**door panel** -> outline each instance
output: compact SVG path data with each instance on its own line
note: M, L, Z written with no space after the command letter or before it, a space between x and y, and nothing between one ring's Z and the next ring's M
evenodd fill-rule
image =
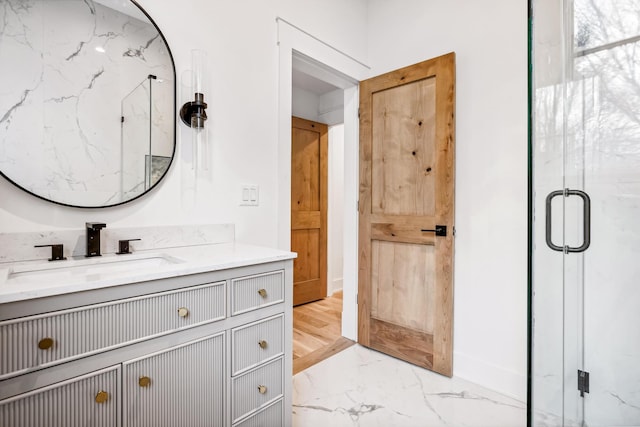
M373 167L372 206L372 214L406 215L433 215L435 182L433 171L435 128L435 78L430 78L372 94ZM420 118L417 127L413 116Z
M323 298L327 295L326 275L327 265L327 160L328 146L327 125L293 117L292 121L291 220L291 250L298 253L298 257L294 261L294 306Z
M425 333L433 334L434 316L434 285L433 281L435 266L435 255L434 246L372 240L372 265L371 284L372 288L371 317L378 320L384 321Z
M446 55L363 81L360 86L360 190L359 213L359 330L358 339L361 344L446 375L452 375L453 241L454 161L454 53ZM442 226L448 227L446 235L436 235L435 228Z

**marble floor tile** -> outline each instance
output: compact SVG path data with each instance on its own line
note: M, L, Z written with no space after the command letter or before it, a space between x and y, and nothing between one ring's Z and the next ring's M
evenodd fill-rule
M518 427L526 425L526 407L523 403L464 380L456 378L451 379L366 348L355 345L295 375L293 381L293 427L339 427L344 426L379 427Z

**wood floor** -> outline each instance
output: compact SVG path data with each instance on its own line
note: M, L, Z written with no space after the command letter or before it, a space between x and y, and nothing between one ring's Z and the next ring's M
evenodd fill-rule
M301 305L293 308L293 375L297 373L355 344L356 343L341 336L342 290L322 300Z

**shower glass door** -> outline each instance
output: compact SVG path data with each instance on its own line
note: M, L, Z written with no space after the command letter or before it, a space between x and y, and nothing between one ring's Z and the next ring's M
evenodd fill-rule
M533 176L532 329L531 426L640 426L640 0L532 0L532 172Z
M121 100L121 150L122 154L121 161L121 188L123 200L129 200L143 193L150 187L149 182L152 137L151 133L152 107L152 78L146 78Z

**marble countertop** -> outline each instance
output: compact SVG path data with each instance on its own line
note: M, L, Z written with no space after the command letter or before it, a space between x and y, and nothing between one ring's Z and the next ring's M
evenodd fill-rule
M92 258L75 257L62 261L31 261L0 264L0 304L121 285L219 270L291 259L296 257L295 253L262 247L233 243L216 244L137 251L133 254L121 255L110 254Z

